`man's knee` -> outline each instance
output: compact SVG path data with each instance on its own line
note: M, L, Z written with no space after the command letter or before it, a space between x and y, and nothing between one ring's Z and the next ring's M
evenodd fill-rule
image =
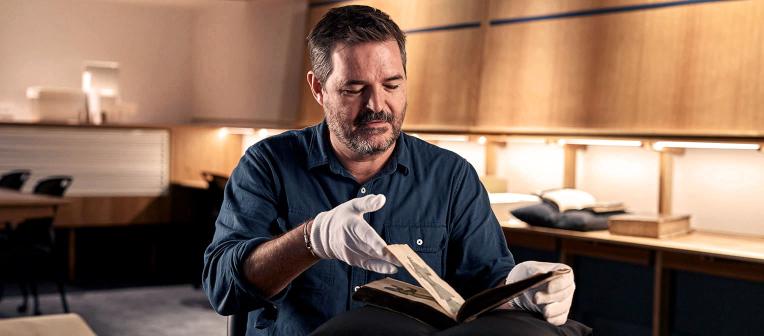
M592 334L591 329L582 324L569 319L564 325L558 327L547 322L541 315L520 311L503 311L499 310L487 313L472 321L454 326L440 331L433 327L403 314L372 306L366 306L336 316L319 327L310 335L366 335L370 336L379 335L410 336L434 335L441 336L482 335L489 336L493 335L510 336L516 335L553 336L587 336Z
M371 306L366 306L361 308L355 309L339 315L326 322L314 331L311 335L358 335L373 336L377 335L412 336L416 336L427 335L438 330L426 324L402 314L388 310Z
M479 335L484 335L488 336L495 335L508 336L523 335L546 336L587 336L592 334L591 329L580 323L569 319L563 326L556 326L549 323L540 315L533 313L521 311L515 311L498 310L489 312L472 321L455 326L437 333L438 336Z

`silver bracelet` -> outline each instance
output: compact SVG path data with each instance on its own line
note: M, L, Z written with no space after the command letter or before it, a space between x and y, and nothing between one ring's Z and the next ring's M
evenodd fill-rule
M303 225L303 235L306 247L310 252L313 256L318 257L315 253L312 246L307 228L310 222L308 222Z

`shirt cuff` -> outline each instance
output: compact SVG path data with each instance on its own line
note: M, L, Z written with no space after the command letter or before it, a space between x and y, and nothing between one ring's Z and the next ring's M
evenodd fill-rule
M283 300L291 287L291 283L278 293L270 298L266 298L257 287L252 284L247 280L244 268L245 261L256 247L272 239L260 237L249 240L243 243L238 247L233 266L234 279L236 286L252 299L257 306L263 309L259 316L256 328L266 328L273 324L278 315L278 306Z

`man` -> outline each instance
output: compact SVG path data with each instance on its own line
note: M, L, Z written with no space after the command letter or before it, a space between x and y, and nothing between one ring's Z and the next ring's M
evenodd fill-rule
M232 174L216 226L215 237L205 253L204 288L215 310L224 315L249 311L248 334L298 335L309 333L337 315L336 319L320 328L327 334L337 333L340 327L351 334L355 333L344 316L363 323L358 328L383 321L396 321L385 325L405 329L400 332L433 332L432 328L398 314L365 307L351 298L355 287L388 276L416 283L385 249L386 244L403 243L410 245L438 274L465 297L495 286L566 265L529 262L515 265L497 221L490 208L487 195L473 168L463 158L400 132L406 109L405 36L385 13L366 6L348 6L330 10L309 35L309 47L313 69L306 76L315 99L325 110L325 121L313 127L268 138L249 148ZM505 307L536 312L552 324L536 318L549 331L566 322L575 286L571 275L514 301Z

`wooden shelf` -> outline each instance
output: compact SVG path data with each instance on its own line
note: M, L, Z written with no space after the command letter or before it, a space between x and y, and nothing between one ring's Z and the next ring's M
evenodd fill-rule
M764 264L764 237L755 237L700 231L696 230L687 235L672 238L660 239L615 235L606 230L585 232L532 226L518 221L506 221L501 223L503 229L510 232L510 238L512 232L535 233L561 238L607 243L672 252L697 254L709 257L717 257L749 262Z
M761 283L764 282L764 237L752 237L710 232L696 231L686 235L673 238L659 239L614 235L607 231L595 231L585 232L530 226L517 220L500 223L511 248L517 246L558 253L560 262L570 265L575 269L575 257L583 256L640 265L653 269L652 335L657 336L669 335L671 320L671 302L674 290L673 279L675 271L686 271Z

